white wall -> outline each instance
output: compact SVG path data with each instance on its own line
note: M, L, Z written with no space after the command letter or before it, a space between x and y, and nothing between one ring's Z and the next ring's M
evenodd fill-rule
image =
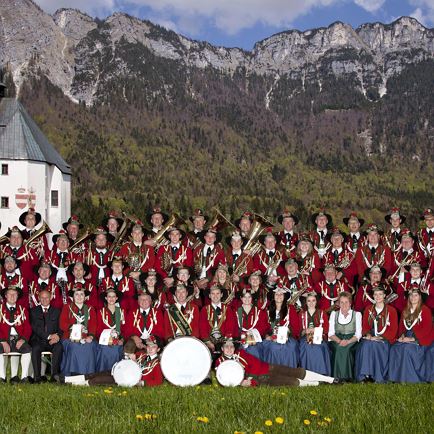
M61 227L61 223L67 220L71 212L71 179L70 175L62 174L59 169L55 166L40 162L35 162L16 160L0 160L0 164L8 164L8 175L0 175L0 197L9 197L9 209L4 209L0 208L0 221L2 226L0 230L0 234L4 234L8 228L14 225L19 225L18 218L28 207L21 209L17 206L15 196L18 192L18 188L24 188L26 195L32 188L36 197L35 209L42 215L42 219L46 221L55 234ZM51 207L51 190L59 190L59 207Z

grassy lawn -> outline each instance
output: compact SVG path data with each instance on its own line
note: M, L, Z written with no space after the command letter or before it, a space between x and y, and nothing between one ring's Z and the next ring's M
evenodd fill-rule
M129 432L178 433L203 432L232 434L236 432L253 433L257 432L270 433L307 432L354 433L370 432L383 433L432 433L433 421L434 385L363 385L325 386L305 388L272 388L264 387L247 389L241 388L228 389L212 386L203 386L183 389L167 385L157 388L141 388L129 389L117 388L64 386L45 384L43 385L0 385L0 433L45 433L58 432L66 434L73 433L124 433ZM310 415L311 410L317 411L318 415ZM266 426L266 421L272 421L272 426ZM323 421L325 417L330 418L330 422ZM311 422L305 426L304 420Z

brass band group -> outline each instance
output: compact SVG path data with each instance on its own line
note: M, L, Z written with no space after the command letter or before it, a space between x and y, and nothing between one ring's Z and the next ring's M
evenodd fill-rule
M170 215L157 207L150 211L145 223L126 213L109 212L103 222L94 222L95 230L85 230L75 214L48 241L49 228L35 209L29 208L0 240L1 277L0 342L0 382L32 382L55 381L87 384L160 385L165 379L178 385L175 369L190 369L199 375L190 384L211 383L210 368L216 368L220 384L250 386L259 384L304 386L346 381L371 382L432 382L434 377L434 355L432 311L434 304L434 211L429 208L421 212L419 228L407 228L405 215L396 207L385 216L385 228L367 223L355 212L349 214L337 228L325 209L310 215L310 232L301 232L299 218L285 208L273 222L247 210L233 224L215 207L210 218L199 208L186 221L174 213Z

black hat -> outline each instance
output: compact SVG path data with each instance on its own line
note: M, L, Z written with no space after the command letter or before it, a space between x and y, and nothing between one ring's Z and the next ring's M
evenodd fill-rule
M59 237L63 237L67 238L69 242L71 242L66 231L66 228L65 230L61 229L58 234L55 234L52 238L53 244L57 244L56 243Z
M102 220L101 225L105 227L107 227L108 223L108 220L113 219L115 219L121 227L124 221L124 220L118 216L118 214L114 211L110 211L106 217Z
M241 216L239 219L235 220L235 226L238 227L242 219L247 219L251 221L249 222L253 222L255 216L253 215L255 214L249 211L245 211Z
M350 213L348 217L344 217L343 220L344 223L347 227L350 220L358 220L358 221L360 224L360 226L364 226L363 225L365 221L365 220L359 217L358 217L357 213L354 212Z
M426 217L430 217L434 216L434 212L432 208L428 208L424 210L423 215L420 216L420 220L425 220Z
M35 265L33 268L34 273L38 276L39 270L42 266L43 267L49 268L52 275L55 271L55 268L48 262L43 259L42 259L39 264Z
M310 219L313 224L315 225L316 218L319 216L326 216L328 220L327 227L332 227L333 225L332 217L329 213L328 215L324 209L311 215Z
M197 236L203 244L207 244L206 243L204 238L207 233L210 232L214 233L216 235L216 239L215 244L216 244L220 242L222 238L222 234L221 233L217 231L215 227L210 227L198 233Z
M22 297L23 293L23 291L21 287L17 285L11 285L7 287L6 287L1 290L1 295L3 299L5 299L7 291L9 290L13 290L17 291L18 295L18 299Z
M378 269L380 270L382 275L381 280L382 281L386 278L387 272L385 268L377 265L373 265L371 268L367 268L364 273L364 277L369 281L370 281L370 274L374 269Z
M397 215L399 216L401 220L401 224L403 224L406 220L406 216L400 213L400 209L398 208L392 208L389 214L388 214L384 217L386 222L390 224L391 224L391 216L393 215Z
M113 260L108 261L107 265L110 269L112 266L113 262L121 262L124 268L130 267L129 266L128 262L125 261L122 257L116 256L111 259Z
M62 225L63 229L67 230L67 226L70 224L78 225L80 230L81 229L83 228L83 224L80 223L79 218L77 215L72 215L68 220L68 221L63 223Z
M72 275L73 275L73 270L75 266L78 262L81 262L82 265L84 270L84 276L88 275L90 271L90 266L87 264L83 262L79 261L72 263L67 267L67 272Z
M109 286L104 291L99 294L102 301L106 303L106 299L105 298L108 292L114 292L116 295L118 299L117 302L120 302L123 296L123 294L121 291L117 290L113 287Z
M179 231L180 235L181 235L180 239L183 239L185 236L185 231L182 230L174 226L168 227L164 234L165 238L169 240L170 240L169 234L171 234L169 233L176 230Z
M193 222L195 218L199 217L203 217L205 221L207 221L209 220L208 216L203 213L203 210L199 209L195 209L192 216L189 217L189 219L192 223Z
M90 291L84 286L80 283L75 283L72 288L68 291L68 296L72 298L73 298L75 292L78 291L83 291L85 294L85 298L89 297L90 293Z
M161 214L163 218L163 223L166 222L167 222L168 218L169 218L167 214L162 212L161 208L157 207L156 207L152 209L152 211L147 214L147 220L150 225L152 225L151 219L154 214Z
M401 242L403 237L408 237L412 239L417 242L417 236L416 236L412 233L410 229L406 228L403 228L400 232L398 236L400 242Z
M294 224L297 225L299 221L299 218L290 212L289 209L285 208L282 213L278 216L278 221L281 225L283 223L283 219L289 217L293 219L294 220Z
M34 208L29 208L26 212L22 213L19 218L19 222L24 226L26 226L25 221L26 216L29 214L33 214L35 217L36 222L35 226L39 224L40 223L42 219L41 214L36 212Z
M7 233L4 235L9 238L10 238L13 232L14 233L18 233L22 236L20 237L24 237L24 235L23 231L18 228L17 226L13 226L13 227L8 229Z
M157 285L158 285L160 278L159 274L154 270L156 269L149 269L148 271L144 272L141 273L139 279L142 285L145 286L146 286L146 281L149 276L155 276L157 280Z

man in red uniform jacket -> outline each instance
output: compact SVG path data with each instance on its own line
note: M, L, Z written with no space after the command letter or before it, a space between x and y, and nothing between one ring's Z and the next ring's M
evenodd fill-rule
M18 305L17 302L21 292L21 288L10 286L2 291L2 297L6 300L0 306L0 382L6 383L6 370L4 353L17 352L21 354L21 382L29 382L29 371L31 360L31 348L28 342L32 332L29 314L27 308ZM11 383L18 383L18 364L15 356L11 356Z

